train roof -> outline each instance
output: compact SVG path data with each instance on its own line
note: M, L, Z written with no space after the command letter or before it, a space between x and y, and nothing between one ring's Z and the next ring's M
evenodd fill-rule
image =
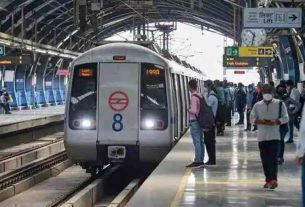
M199 70L185 62L182 65L178 57L172 56L170 58L166 58L160 54L152 50L148 47L142 45L136 44L133 42L108 42L92 49L88 50L73 61L73 65L81 64L86 63L103 61L104 62L113 62L113 56L125 56L128 62L148 62L156 64L167 65L171 68L171 73L175 73L187 76L195 77L200 79L204 79L203 73ZM144 44L148 45L153 43L146 42Z

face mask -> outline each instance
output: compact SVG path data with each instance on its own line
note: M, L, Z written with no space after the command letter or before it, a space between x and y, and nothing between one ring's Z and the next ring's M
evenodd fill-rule
M273 97L272 94L263 94L263 97L265 101L269 101L272 100Z

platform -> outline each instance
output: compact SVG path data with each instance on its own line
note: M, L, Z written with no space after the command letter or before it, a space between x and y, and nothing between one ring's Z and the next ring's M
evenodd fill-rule
M278 181L279 187L273 191L263 189L264 177L256 139L256 132L244 132L242 127L236 127L226 128L225 137L216 137L217 155L217 165L198 169L186 169L185 166L191 162L194 156L194 152L191 138L189 132L185 135L143 184L135 195L128 203L127 207L145 206L149 207L182 206L204 206L213 207L219 206L234 207L245 206L249 207L272 206L301 206L301 188L300 169L294 164L295 152L295 144L286 144L285 163L279 167Z
M56 105L58 106L53 106L37 108L35 109L16 111L11 111L11 114L1 114L0 117L0 135L8 133L38 126L47 124L49 123L63 121L64 119L64 111L65 105Z

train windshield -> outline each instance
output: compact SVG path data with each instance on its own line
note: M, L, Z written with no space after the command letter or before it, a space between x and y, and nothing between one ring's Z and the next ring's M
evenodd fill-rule
M70 104L70 126L73 128L77 128L79 127L74 127L73 120L80 120L80 122L83 120L91 120L95 121L96 117L97 92L97 63L89 63L75 66L73 75ZM79 123L79 121L76 122Z
M159 66L153 64L147 63L143 63L141 69L141 108L144 109L166 109L167 107L166 91L165 82L165 73L163 68Z

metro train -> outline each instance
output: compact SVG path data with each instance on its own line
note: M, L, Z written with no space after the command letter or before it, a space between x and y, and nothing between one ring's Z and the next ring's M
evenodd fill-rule
M139 45L127 43L110 43L92 49L84 53L73 61L71 65L71 72L66 103L65 134L64 142L68 156L74 163L78 163L89 172L94 172L107 164L119 162L127 163L134 162L157 162L163 159L174 144L188 128L188 114L189 100L188 81L195 78L198 82L199 90L203 92L203 82L207 77L200 70L177 61L167 59L156 52Z

